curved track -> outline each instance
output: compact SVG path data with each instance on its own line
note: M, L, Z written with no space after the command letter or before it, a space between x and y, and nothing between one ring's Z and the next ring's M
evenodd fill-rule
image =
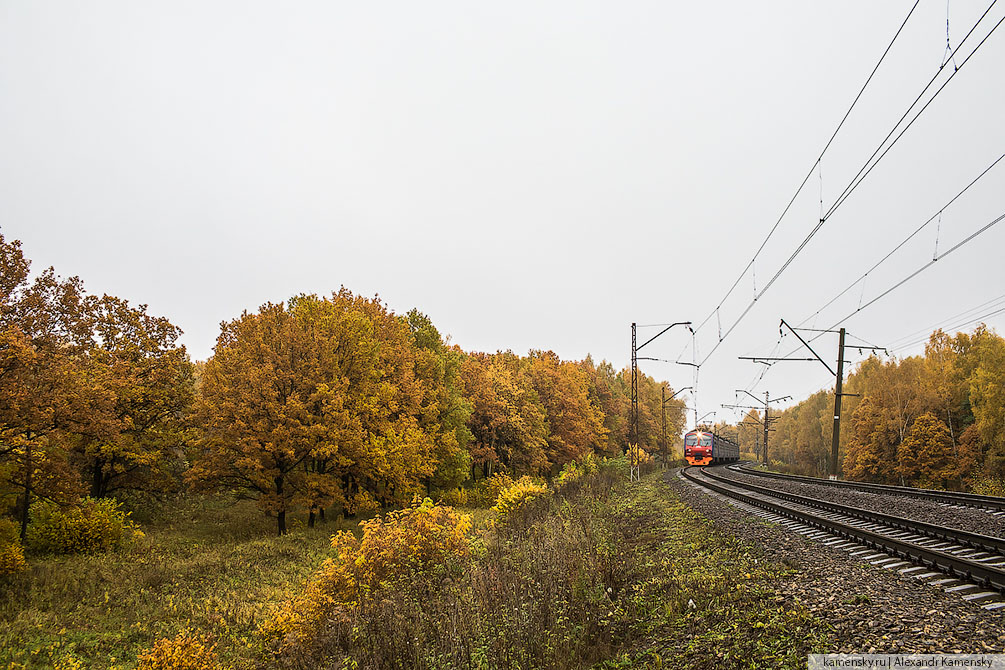
M874 564L897 569L902 573L926 579L949 576L929 582L960 593L965 599L977 602L988 609L1005 608L1001 596L1005 591L1005 539L991 537L782 492L725 478L710 468L685 468L680 475L693 483L750 506L765 510L769 515L804 528L815 539L827 538L829 545L862 550L857 553Z
M814 477L776 473L753 469L747 464L740 464L737 468L741 473L768 478L844 488L869 492L923 499L947 504L980 508L1005 513L1005 498L958 492L951 492L909 487L823 479Z

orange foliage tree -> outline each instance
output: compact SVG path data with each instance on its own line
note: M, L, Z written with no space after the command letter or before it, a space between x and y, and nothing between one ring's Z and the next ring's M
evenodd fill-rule
M908 483L913 484L918 483L925 487L939 485L944 487L948 481L958 475L958 462L954 457L952 440L948 426L931 412L927 412L915 420L907 436L898 447L898 466L902 478Z
M30 262L24 257L18 241L7 243L0 234L0 267L4 271L0 280L0 473L3 477L0 493L18 497L22 541L27 530L28 512L33 496L39 495L62 500L73 498L80 492L79 479L67 463L67 433L88 421L93 398L85 382L83 361L89 344L90 322L82 286L77 278L61 280L51 267L29 282Z
M470 447L473 467L481 466L484 477L490 476L495 468L501 466L508 471L537 474L544 472L549 466L546 452L548 429L545 409L536 392L521 369L519 358L508 352L492 355L476 353L466 356L461 366L460 383L464 394L471 404L472 409L468 425L472 438Z
M301 505L314 512L339 503L351 513L409 499L424 487L428 488L442 463L453 458L466 473L467 463L455 453L464 449L466 406L457 394L443 388L455 375L456 362L432 341L439 340L416 313L413 324L389 311L379 300L360 299L344 288L329 298L301 295L286 304L269 304L223 326L213 357L207 363L201 379L199 409L205 434L188 478L196 485L242 491L257 499L261 507L276 514L279 534L286 533L286 512Z
M93 301L92 314L95 343L88 352L87 374L92 392L98 398L92 420L80 429L74 442L74 459L90 482L90 497L101 498L121 489L163 489L172 485L172 469L178 462L186 438L185 419L194 398L193 368L184 347L175 344L182 331L165 318L147 315L146 306L132 307L124 300L106 295Z
M549 430L547 441L547 456L551 470L555 474L567 463L602 449L606 441L607 430L603 422L603 413L590 401L588 377L576 363L561 361L554 352L532 351L525 363L529 380L545 409Z

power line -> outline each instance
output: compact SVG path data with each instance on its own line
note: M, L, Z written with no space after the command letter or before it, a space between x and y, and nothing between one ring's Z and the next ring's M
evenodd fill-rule
M835 202L821 218L760 291L747 306L725 334L720 336L719 340L701 362L703 364L711 357L721 344L753 308L759 298L763 296L815 236L826 222L857 188L943 90L958 72L987 41L1005 19L1004 15L941 86L888 146L883 150L884 146L900 125L942 72L944 65L940 67L936 74L894 126ZM977 28L998 1L994 0L988 8L959 44L953 54L960 49ZM874 162L873 160L882 149L882 153ZM753 264L753 259L748 267ZM739 278L734 286L739 283Z
M994 167L1005 158L1005 153L1003 153L973 180L946 203L934 214L911 233L864 273L815 312L798 324L801 326L818 315L866 278L932 222L938 217L990 171Z
M993 310L997 309L999 305L1005 303L1005 294L987 301L977 306L941 320L931 326L914 331L909 334L893 340L889 348L894 349L898 349L903 347L900 342L914 338L923 333L927 335L949 323L954 322L961 318L970 318L971 313L990 308ZM985 317L976 317L979 319Z
M945 252L933 258L892 286L865 304L859 307L842 319L836 322L835 326L873 304L901 286L934 264L939 260L949 255L994 226L1005 218L1005 214L1002 214L983 227L949 249Z
M999 21L958 67L957 66L942 85L922 107L884 151L883 147L943 70L944 64L891 130L837 199L761 291L762 296L812 239L827 221L868 176L871 172L945 88L948 84L1005 20L1005 15ZM994 0L978 21L953 52L954 56L982 21L998 0ZM882 149L882 155L876 156Z
M844 317L836 321L828 330L832 329L862 311L889 294L921 273L939 260L949 255L1005 219L1005 214L1002 214L972 234L943 253L930 260L868 302L862 305ZM824 334L826 330L808 340L813 342ZM785 355L787 357L799 349L794 349Z
M1005 219L1005 214L1002 214L958 243L941 254L936 256L865 304L859 306L855 311L836 321L829 329L812 329L819 333L809 338L809 342L815 341L828 332L832 332L833 328L875 303L915 277L941 259L951 254L976 238L1000 222ZM956 329L996 315L1005 311L1005 307L998 308L997 303L994 311L957 325ZM1000 302L1005 299L1004 295L962 313L956 316L962 316L981 309L991 304ZM927 340L927 336L924 340L901 346L897 349L901 350ZM798 348L786 353L783 358L789 358Z
M1005 312L1005 305L999 303L994 310L975 317L971 317L964 321L948 327L948 330L956 332L968 326L985 320ZM927 343L931 339L931 334L937 328L932 328L925 337L915 339L909 342L895 346L889 348L894 351L902 351L913 347L923 343Z
M897 122L863 166L837 199L823 216L821 221L826 221L847 199L857 188L924 112L972 57L978 51L1005 20L1004 15L981 41L953 71L946 80L889 145L883 150L885 144L943 71L944 63L904 114ZM952 53L953 57L977 28L998 1L994 0ZM882 153L874 162L873 159L882 149ZM814 235L819 226L808 237L806 241Z
M718 304L698 326L696 332L702 329L723 305L755 262L802 191L848 118L899 36L921 0L916 0L905 18L857 94L836 128L793 195L749 262Z

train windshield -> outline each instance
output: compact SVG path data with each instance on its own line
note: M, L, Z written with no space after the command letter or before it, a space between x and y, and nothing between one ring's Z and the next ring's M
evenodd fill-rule
M695 446L697 443L697 436L693 434L689 434L685 436L685 446Z
M708 435L703 435L700 440L700 446L712 446L713 441L712 436Z

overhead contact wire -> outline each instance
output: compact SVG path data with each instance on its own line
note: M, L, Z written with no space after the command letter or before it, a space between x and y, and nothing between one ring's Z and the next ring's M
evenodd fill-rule
M754 255L718 304L698 326L695 330L700 331L722 306L739 284L762 252L784 218L787 214L821 162L824 156L860 99L920 2L916 0L905 18L879 59L817 158L812 165L796 191L771 229L758 248Z
M966 58L949 76L946 80L885 149L884 146L900 125L942 72L944 66L940 68L900 119L898 121L852 180L827 211L821 221L826 221L851 195L903 136L966 64L974 54L978 51L1005 20L1005 15L998 22L972 51L968 54ZM998 0L994 0L985 12L964 38L954 51L954 55L960 49ZM809 236L806 241L817 232L819 225Z
M927 220L906 237L881 259L834 297L810 316L800 322L800 326L814 318L853 288L892 256L939 216L1005 158L1005 153L1003 153L965 187L941 207L939 211Z

